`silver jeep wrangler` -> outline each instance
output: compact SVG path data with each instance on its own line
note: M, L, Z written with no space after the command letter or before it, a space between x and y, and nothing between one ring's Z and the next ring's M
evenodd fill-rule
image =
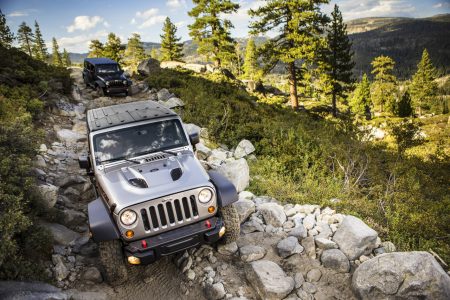
M80 167L86 169L95 187L97 199L88 204L88 214L90 231L94 241L98 242L100 255L107 281L115 285L124 282L127 278L126 262L134 265L151 263L163 256L186 250L204 243L212 244L218 241L229 243L236 240L239 235L239 217L232 203L238 200L236 189L231 182L219 173L205 170L195 156L193 146L199 142L199 133L188 135L179 116L173 111L153 101L142 101L88 110L87 117L89 155L79 159Z

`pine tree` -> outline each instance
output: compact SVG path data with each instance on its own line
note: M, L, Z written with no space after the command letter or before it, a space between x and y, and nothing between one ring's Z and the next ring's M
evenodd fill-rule
M325 79L325 84L329 86L329 94L331 94L332 100L332 113L336 118L337 112L337 102L338 98L345 98L345 95L349 90L353 81L352 74L352 70L355 64L352 60L353 53L351 49L352 45L347 34L347 26L343 21L342 14L337 5L335 5L334 10L331 15L332 17L331 23L327 31L327 46L322 53L321 68L326 76Z
M64 67L70 67L72 63L71 62L69 55L69 54L65 48L63 50L62 62Z
M59 52L59 46L56 39L54 37L52 40L52 59L53 65L57 66L58 67L62 67L63 65L63 63L61 55Z
M266 66L266 71L271 69L280 61L286 64L289 76L290 95L292 109L298 109L298 95L297 90L298 80L302 79L305 69L316 61L318 50L322 48L325 43L325 39L322 34L324 25L328 22L328 18L320 12L320 5L328 3L328 0L312 0L308 1L300 0L274 0L265 2L266 4L255 10L250 10L249 13L252 17L258 17L259 20L251 22L250 26L251 30L251 34L264 34L270 31L277 31L279 34L274 38L270 40L261 47L260 51Z
M176 34L177 28L171 21L169 17L167 17L164 24L163 29L163 33L164 34L160 35L161 39L161 61L180 61L183 56L182 52L183 44L178 42L182 39L177 37L176 38Z
M44 39L40 30L39 24L35 20L35 30L34 37L35 35L34 42L32 49L33 55L36 59L46 62L48 54Z
M6 48L10 48L14 39L14 37L13 33L11 33L10 29L6 23L6 17L5 17L0 8L0 45L1 45Z
M413 112L412 103L410 95L408 91L405 91L397 105L396 114L397 116L402 117L409 117L411 116Z
M150 57L157 60L160 60L160 53L157 48L152 48L151 52L150 53Z
M258 73L258 62L257 60L258 58L256 46L254 41L253 38L250 38L247 43L246 49L245 52L245 58L243 68L245 78L253 80L257 77Z
M419 115L421 115L423 109L428 109L432 105L436 98L438 87L436 80L436 70L433 65L429 57L428 51L425 49L423 52L421 60L418 65L418 70L413 76L411 87L411 94L414 106L419 109Z
M30 56L32 56L32 47L34 39L33 33L31 28L24 22L22 22L19 27L17 37L20 44L20 48L26 53Z
M221 67L223 62L231 59L234 52L234 41L231 37L230 30L233 26L229 20L221 20L222 15L236 12L239 7L239 5L229 0L193 0L193 2L196 6L187 14L195 19L194 23L188 26L190 31L190 35L199 46L198 53L204 55L208 58L211 57L217 67Z
M123 57L123 53L124 51L121 45L121 41L119 37L118 37L113 33L108 34L108 39L105 45L103 53L103 56L111 59L119 63L121 63Z
M133 33L131 38L128 39L128 42L127 47L124 54L124 61L127 66L130 66L132 72L136 72L137 71L137 67L141 61L145 59L146 55L145 56L145 51L142 44L140 35L136 33Z
M372 74L374 74L375 80L372 86L372 101L374 104L379 106L379 111L382 112L384 111L386 107L392 112L395 107L395 97L397 89L397 80L393 73L395 63L390 57L386 56L379 56L374 59L371 64L373 68Z
M104 45L98 40L91 40L89 47L89 52L88 57L93 58L103 57Z
M361 81L360 81L355 89L353 96L350 100L349 104L353 113L360 115L365 115L366 119L370 119L371 115L370 109L372 105L371 101L370 84L367 74L364 74Z

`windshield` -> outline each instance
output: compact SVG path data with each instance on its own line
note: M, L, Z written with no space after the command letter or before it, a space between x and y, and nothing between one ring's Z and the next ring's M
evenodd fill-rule
M103 65L98 65L97 68L97 72L103 74L111 73L115 73L120 71L120 69L119 65L115 64L105 64Z
M175 148L187 146L188 143L181 124L178 120L168 120L166 121L156 122L112 131L105 133L100 133L94 136L93 140L96 163L100 163L134 157L145 154Z

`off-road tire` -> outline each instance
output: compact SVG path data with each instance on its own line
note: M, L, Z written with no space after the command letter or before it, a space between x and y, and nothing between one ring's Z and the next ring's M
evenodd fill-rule
M102 87L98 86L97 85L96 89L98 97L104 97L105 95L104 89Z
M100 260L103 266L105 277L105 279L110 285L115 286L119 285L123 283L128 279L128 275L124 257L120 240L113 240L109 241L104 241L99 243L99 248Z
M131 86L130 86L125 93L127 97L128 96L132 96L133 95L132 92Z
M240 233L240 221L239 216L236 209L233 205L228 205L220 208L219 215L222 217L226 230L224 235L220 241L220 243L225 244L231 243L236 241L239 237Z

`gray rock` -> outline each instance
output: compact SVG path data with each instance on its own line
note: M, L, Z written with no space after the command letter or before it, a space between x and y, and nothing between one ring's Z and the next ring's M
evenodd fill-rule
M244 200L253 200L255 197L256 196L252 193L248 191L243 191L239 193L239 200L243 199Z
M396 247L395 246L392 242L388 241L386 241L381 243L381 247L383 247L385 251L385 253L391 253L396 251Z
M305 281L303 274L299 272L297 272L294 277L295 284L295 288L297 289L301 287Z
M55 179L55 185L61 187L61 188L65 188L71 185L81 184L82 183L86 183L87 181L88 180L84 177L79 175L71 175L69 176L61 176Z
M207 159L208 162L217 166L220 166L224 160L225 161L227 158L227 153L219 149L213 149Z
M315 244L314 237L310 236L305 238L301 241L301 245L304 247L306 255L311 258L315 259L316 257Z
M86 136L73 131L68 129L62 129L56 132L57 136L60 141L69 144L73 144L77 142L86 140Z
M338 247L336 243L328 239L324 238L316 237L315 240L315 242L318 248L324 250L333 249L337 249Z
M295 283L293 278L287 276L281 268L274 262L266 260L258 260L245 265L245 274L247 279L258 295L262 299L266 299L270 300L281 299L285 297L294 289Z
M263 226L260 223L253 219L252 219L242 224L241 231L245 234L251 233L256 231L261 232L265 231L264 230Z
M64 262L61 255L52 255L52 260L55 266L54 267L54 274L57 281L61 281L65 279L70 273L70 271L69 269Z
M260 205L259 204L258 211L260 211L263 216L264 220L267 225L271 225L275 227L282 227L284 223L286 220L286 216L284 212L284 210L282 206L276 203L264 203Z
M210 300L216 300L224 298L226 294L225 287L224 289L223 283L219 282L220 283L211 284L207 284L205 288L205 294L207 299Z
M240 253L240 257L242 261L246 262L250 262L255 261L261 259L265 256L266 252L266 249L262 247L254 245L247 245L245 246L244 246L239 249Z
M172 95L167 89L163 88L157 92L157 96L159 101L166 101L173 97L173 93Z
M68 299L63 292L58 288L49 284L38 282L9 281L0 281L0 299L11 300L46 299Z
M297 291L297 295L300 300L314 300L314 296L313 296L305 291L301 289L300 289L298 290Z
M48 229L49 229L53 236L54 241L58 244L66 246L73 244L80 236L79 234L73 231L62 225L54 223L46 223L42 226Z
M206 66L201 64L189 63L188 63L183 66L182 67L186 69L190 70L197 73L202 73L206 72Z
M35 164L36 166L42 168L46 168L47 166L45 159L40 155L36 155L36 159Z
M218 251L220 254L227 255L232 255L238 251L238 247L235 241L231 243L227 244L222 244L218 245Z
M299 226L293 228L288 234L289 236L293 236L301 240L307 237L307 232L305 228L301 223Z
M189 269L186 275L188 279L192 281L195 280L196 276L195 272L193 270Z
M312 269L307 273L306 278L306 280L309 282L318 282L320 279L322 275L321 271L318 269Z
M160 63L158 60L151 58L149 58L140 62L137 68L137 70L139 74L148 76L157 71L160 69Z
M312 283L308 282L304 282L302 286L302 289L308 293L311 294L313 294L317 292L317 287Z
M197 125L190 123L184 123L184 127L188 135L194 134L195 133L200 134L202 128Z
M201 143L199 143L195 145L197 158L201 160L206 160L211 153L211 149L207 147L203 144Z
M85 214L79 211L71 209L69 209L63 211L64 215L64 224L67 226L74 226L81 225L86 223L86 218Z
M341 250L337 249L331 249L327 250L324 250L321 256L321 261L324 266L324 267L333 269L341 273L344 273L349 272L350 268L350 264L348 259L347 257Z
M356 295L361 299L450 299L450 278L445 272L432 255L427 252L398 252L380 255L361 264L356 270L352 278L352 288Z
M179 98L175 97L172 97L166 101L161 101L159 102L165 106L170 109L178 107L182 107L184 106L184 102Z
M298 243L298 239L292 236L290 236L282 240L277 244L277 248L279 255L283 258L285 258L294 254L298 254L302 252L303 251L303 247Z
M82 276L83 280L88 281L95 283L100 283L103 281L102 276L99 270L95 267L88 267L84 272Z
M240 192L244 190L248 187L250 179L249 171L249 167L246 160L243 158L240 159L226 162L221 165L216 170L223 175L229 179L235 186L238 192Z
M239 215L240 223L242 223L247 220L250 215L255 212L255 205L253 201L245 199L241 199L239 200L233 204L237 211Z
M315 224L316 224L315 215L309 214L311 215L307 215L303 220L303 224L306 229L309 230L313 228L314 228Z
M234 152L234 157L237 158L237 159L242 158L254 152L255 150L255 149L252 143L249 141L245 139L243 140L241 140L237 146Z
M171 69L175 69L179 67L183 68L186 64L186 63L175 61L164 61L160 63L160 67L163 68Z
M347 256L349 260L353 260L364 254L369 254L375 247L376 242L378 234L374 230L367 226L364 222L357 218L353 216L346 216L334 235L333 240L337 243L339 247Z
M40 194L41 194L43 203L45 207L50 208L54 207L57 201L59 188L58 187L51 184L45 184L43 185L38 185L38 187Z

